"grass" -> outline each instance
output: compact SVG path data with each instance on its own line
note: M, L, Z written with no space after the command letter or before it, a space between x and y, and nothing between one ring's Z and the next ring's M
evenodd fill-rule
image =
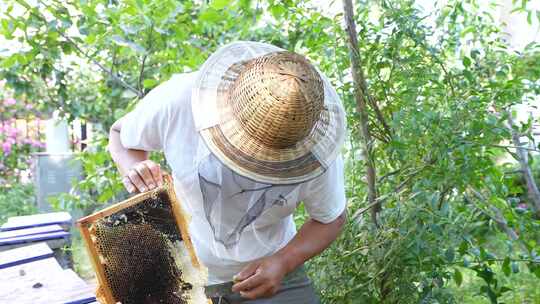
M71 247L74 265L74 270L78 273L80 277L87 281L91 281L95 280L95 274L91 264L90 258L88 254L81 236L80 232L76 229L72 229L72 247Z

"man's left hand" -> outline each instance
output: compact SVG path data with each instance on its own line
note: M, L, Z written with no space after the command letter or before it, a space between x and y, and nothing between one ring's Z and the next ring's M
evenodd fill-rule
M284 277L287 273L285 261L281 256L276 254L254 261L249 264L237 275L233 278L236 283L232 287L233 292L239 292L242 297L249 299L255 299L265 297L269 297L275 294L278 290Z

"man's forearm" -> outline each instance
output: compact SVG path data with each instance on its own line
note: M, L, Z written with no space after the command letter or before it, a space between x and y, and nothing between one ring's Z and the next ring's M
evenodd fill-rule
M109 144L108 148L111 155L118 168L119 171L123 176L127 174L127 172L134 164L148 159L148 152L139 150L128 149L122 146L120 139L121 120L119 120L111 127L109 135Z
M287 272L290 272L311 258L317 255L327 248L339 235L346 220L346 211L344 211L337 219L330 223L326 224L311 219L304 223L294 238L284 247L276 253L286 264Z
M132 193L136 191L145 192L163 184L162 172L159 165L149 160L147 151L138 150L125 148L121 143L120 134L122 126L122 118L114 123L110 130L109 137L109 143L108 147L110 154L117 166L119 171L123 177L122 181L128 192Z

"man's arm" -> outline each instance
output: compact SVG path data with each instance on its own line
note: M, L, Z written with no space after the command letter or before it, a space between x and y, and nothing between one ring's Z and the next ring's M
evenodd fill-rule
M132 193L136 191L143 192L153 189L157 186L161 186L163 182L160 166L148 159L148 152L142 150L128 149L123 146L120 139L120 134L122 126L122 118L114 123L110 129L108 149L123 178L122 180L128 192Z
M233 292L239 292L244 297L250 299L254 299L262 297L269 297L277 292L282 280L286 274L292 271L309 259L317 255L327 248L339 235L346 220L346 210L339 217L330 223L324 224L315 220L311 219L305 222L294 238L284 247L273 255L258 260L251 263L242 270L233 280L240 281L233 286Z

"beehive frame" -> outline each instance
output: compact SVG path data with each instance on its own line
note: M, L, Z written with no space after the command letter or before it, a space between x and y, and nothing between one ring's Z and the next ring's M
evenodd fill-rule
M124 201L92 214L77 221L77 225L80 230L98 280L99 287L97 291L97 297L99 301L108 304L114 304L119 302L114 297L111 286L110 286L105 273L105 267L100 258L100 253L96 247L96 237L94 234L93 224L104 218L131 207L151 198L155 198L159 194L163 192L167 194L171 205L171 209L176 225L176 227L180 234L183 243L188 253L192 264L195 268L200 269L205 267L199 261L195 253L188 229L189 217L185 212L176 196L172 179L169 175L164 175L165 182L163 186L147 192L138 194Z

